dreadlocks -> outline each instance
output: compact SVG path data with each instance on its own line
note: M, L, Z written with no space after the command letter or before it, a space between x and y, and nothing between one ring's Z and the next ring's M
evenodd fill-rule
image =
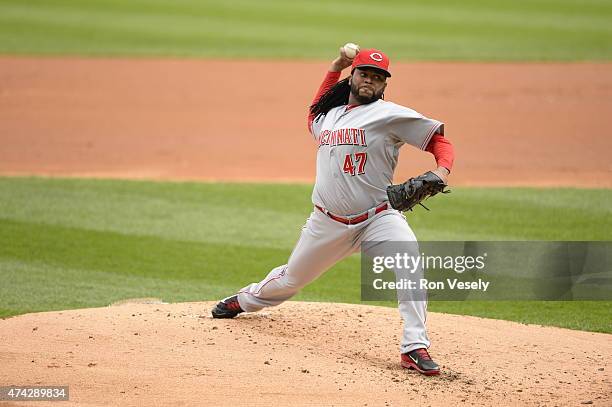
M348 77L338 82L325 93L320 98L317 102L310 106L310 111L314 118L319 115L328 113L332 108L343 105L348 104L348 101L351 90L349 83L349 77Z
M384 87L380 94L376 93L369 97L359 95L358 89L349 85L350 76L334 84L327 92L322 95L318 101L310 106L311 115L315 118L322 114L326 114L335 107L348 104L350 94L353 93L353 95L358 102L362 104L368 104L384 98Z

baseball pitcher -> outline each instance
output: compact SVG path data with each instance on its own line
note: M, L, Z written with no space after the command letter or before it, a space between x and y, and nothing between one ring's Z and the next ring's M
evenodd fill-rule
M384 100L384 93L391 76L388 57L378 49L365 49L355 52L343 46L339 55L332 63L309 109L308 128L318 146L316 180L312 195L313 209L286 264L276 267L260 282L249 284L234 295L219 302L211 312L214 318L232 318L243 312L254 312L266 307L276 306L289 299L335 264L360 249L361 242L416 242L416 238L402 212L410 209L426 198L444 190L454 159L453 147L445 137L443 123L426 117L412 109ZM427 350L430 344L426 329L426 301L413 301L399 299L398 304L404 324L400 349L402 366L427 375L439 375L439 367L432 359ZM405 144L433 153L438 167L401 185L391 185L399 154L399 149ZM342 71L351 66L350 75L339 81Z

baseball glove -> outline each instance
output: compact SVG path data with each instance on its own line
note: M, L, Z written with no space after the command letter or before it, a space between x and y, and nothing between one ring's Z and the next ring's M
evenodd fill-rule
M429 209L422 204L424 200L439 193L449 193L451 190L444 190L447 186L437 175L430 171L419 176L411 178L403 184L391 185L387 187L387 194L390 205L401 212L410 210L418 204L429 210Z

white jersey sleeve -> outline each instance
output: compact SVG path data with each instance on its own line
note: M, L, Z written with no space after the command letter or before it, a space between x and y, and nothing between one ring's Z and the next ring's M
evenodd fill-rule
M428 118L413 110L393 103L389 103L388 117L387 126L391 135L400 141L411 145L424 151L433 135L437 133L442 134L444 130L443 123L433 119Z

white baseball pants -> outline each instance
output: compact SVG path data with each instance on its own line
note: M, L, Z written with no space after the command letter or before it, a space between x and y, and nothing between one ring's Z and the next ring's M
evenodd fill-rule
M392 209L385 210L361 223L354 225L347 225L331 219L316 208L306 222L302 229L301 235L286 264L275 268L260 282L250 284L239 291L238 300L242 309L247 312L254 312L266 307L278 305L296 295L300 290L342 259L360 250L361 241L374 241L378 242L399 241L416 242L416 238L402 213ZM404 322L403 334L400 349L403 354L419 348L428 348L430 344L425 327L427 301L408 301L398 300L399 310Z

